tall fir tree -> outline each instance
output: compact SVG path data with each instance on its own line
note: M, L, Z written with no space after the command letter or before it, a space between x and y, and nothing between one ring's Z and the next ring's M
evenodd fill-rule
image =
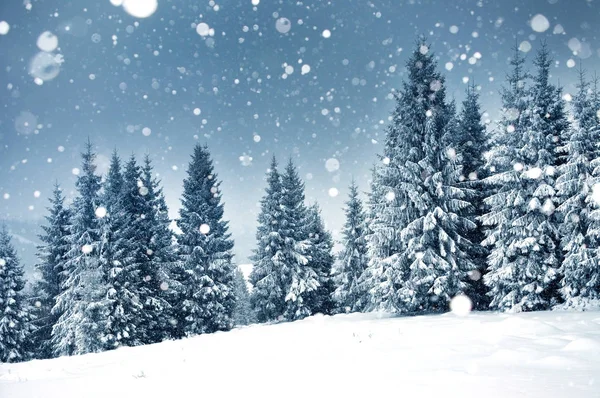
M51 341L52 330L61 314L53 311L57 298L62 292L62 287L65 281L64 267L69 247L68 237L71 214L65 203L65 198L59 185L56 182L50 199L49 214L45 217L47 225L42 226L43 233L38 237L42 243L38 248L38 257L40 262L35 266L41 277L34 286L35 298L39 305L35 322L36 328L33 338L36 346L37 358L43 359L52 357L53 353Z
M234 319L235 325L241 326L250 324L254 322L254 316L250 301L250 295L245 278L239 267L236 267L234 274L234 288L236 299L236 303L234 311Z
M283 239L281 248L273 257L276 269L279 271L285 295L285 301L283 314L283 319L290 321L298 320L313 314L314 297L320 286L320 277L316 270L310 265L311 257L311 244L308 225L308 212L305 203L304 183L300 178L291 158L282 177L282 194L281 201L282 221L280 225L280 233Z
M125 209L126 198L125 181L120 158L115 150L112 155L109 169L100 196L101 210L98 214L101 234L100 263L107 289L106 296L110 301L107 319L108 333L106 337L106 350L124 345L129 346L134 345L134 322L137 306L131 305L132 293L128 286L132 267L125 261L131 250L124 235L124 230L130 224Z
M275 255L282 250L285 239L281 232L283 220L282 200L283 190L281 178L275 157L273 157L266 177L267 185L264 196L261 200L261 208L258 218L258 226L256 234L257 246L254 250L251 259L253 267L250 277L250 281L253 286L251 297L251 304L259 322L274 321L283 315L285 303L285 294L280 271L275 260Z
M358 187L353 179L350 186L349 197L346 202L345 213L345 223L342 232L342 242L343 248L338 257L339 263L334 276L336 289L333 295L337 308L337 312L353 312L362 310L365 300L365 293L361 288L359 283L360 277L366 268L368 263L368 254L366 238L367 227L366 226L366 218L362 202L359 197Z
M574 118L570 136L565 146L566 162L560 166L557 184L560 206L556 209L563 221L560 228L561 238L561 248L565 252L561 267L561 294L568 305L577 304L578 299L600 299L600 258L598 257L600 232L597 228L599 224L595 217L599 215L597 202L594 198L594 187L598 182L597 173L594 173L598 151L597 143L600 138L600 133L592 97L589 92L590 84L586 81L584 71L580 69L578 91L572 103Z
M108 275L110 286L109 296L112 300L112 305L109 323L114 346L136 346L144 342L138 329L141 319L144 315L140 289L143 279L140 268L140 264L146 254L141 252L140 248L143 238L139 232L140 228L139 224L145 217L144 199L139 192L142 185L141 179L142 175L141 170L133 154L126 163L123 173L120 177L120 190L115 194L117 198L109 214L110 218L116 223L115 244L117 255L117 259L111 259ZM105 186L111 187L111 170ZM110 198L106 200L110 204Z
M524 68L524 60L515 44L511 61L512 71L507 77L507 85L502 92L503 107L502 114L492 141L492 147L486 158L486 167L491 175L483 181L491 192L495 192L484 199L489 211L479 219L486 229L486 239L481 243L490 249L488 260L488 274L483 279L490 290L491 308L508 309L518 302L515 290L520 287L510 281L516 273L511 259L515 257L514 250L510 253L511 240L509 236L514 234L511 230L510 222L520 216L520 211L514 207L522 205L524 199L518 199L516 190L519 186L519 173L515 168L515 164L521 166L517 150L520 138L527 131L529 119L526 113L528 106L528 100L525 85L528 75Z
M470 220L478 226L467 233L469 240L474 243L471 255L477 268L470 273L468 294L472 301L475 308L482 310L489 308L489 299L483 277L486 272L486 259L488 252L480 245L485 237L483 226L477 218L485 214L486 207L483 201L490 193L486 192L487 186L481 181L488 176L484 166L484 155L489 149L486 128L483 122L478 93L474 84L467 86L466 95L459 118L456 133L452 138L452 143L460 159L462 167L462 174L463 185L470 189L472 193L470 201L473 205L473 211L468 215Z
M564 100L561 89L550 82L550 69L553 63L547 44L543 42L534 62L537 72L534 77L532 89L531 132L528 136L529 140L521 150L526 156L528 165L533 168L529 169L528 181L533 183L532 189L535 199L530 203L529 210L536 205L540 207L533 214L529 213L528 220L528 229L538 228L534 235L538 240L538 247L544 247L547 252L543 255L544 261L551 273L555 273L556 277L553 281L549 281L542 296L550 305L555 304L560 299L559 288L560 274L559 270L562 257L560 249L559 227L561 219L555 209L559 203L556 190L556 175L558 167L564 163L564 159L558 147L564 146L564 141L568 137L570 127L567 119ZM536 178L537 170L542 170L542 176ZM537 251L535 244L532 250ZM534 201L539 200L539 205Z
M331 234L326 228L321 213L320 206L316 203L307 208L307 217L308 239L310 243L309 254L310 259L307 266L313 269L318 275L319 286L314 293L311 308L312 314L320 313L327 315L333 314L335 310L335 303L333 299L333 294L335 290L335 284L332 274L335 258L332 252L333 248L333 240Z
M82 168L75 184L79 194L73 204L67 258L64 268L64 281L61 294L57 298L54 312L62 314L53 328L52 339L55 356L91 353L105 350L108 339L108 316L110 301L106 296L107 289L100 263L101 230L96 211L99 207L99 193L101 186L101 178L95 174L96 167L94 161L96 156L92 149L92 144L88 141L85 152L82 153Z
M11 237L5 225L0 228L0 363L18 362L29 359L29 353L25 348L31 331L29 311L23 293L25 282L23 276L23 269L17 256L16 251L11 242Z
M369 237L371 259L365 275L370 297L367 310L379 309L394 312L443 311L452 297L464 291L467 273L474 268L468 248L472 243L463 235L475 225L462 215L472 206L468 201L467 190L457 185L461 169L456 163L452 152L444 147L456 124L452 106L445 103L444 79L436 70L437 64L426 42L420 41L407 64L408 78L397 98L397 105L387 134L382 164L376 167L375 190L379 196L372 199L375 217L372 223L373 232Z
M485 199L491 210L481 218L484 225L490 228L483 244L490 245L489 270L485 277L492 298L491 305L492 309L519 311L545 309L551 305L558 275L557 240L557 226L554 214L555 202L554 175L557 163L556 154L553 148L556 143L556 134L561 134L563 119L560 100L557 89L549 83L549 54L543 46L535 61L537 72L531 89L525 88L525 80L529 77L523 70L524 61L517 48L511 63L513 71L508 77L508 86L503 92L503 117L500 123L497 146L490 153L490 168L493 173L486 181L498 188L498 192Z
M228 223L223 220L223 209L222 198L219 188L220 184L213 169L213 164L207 146L196 145L184 182L184 189L178 225L183 233L178 237L180 260L185 271L185 279L180 281L181 291L179 308L177 309L179 330L185 336L231 329L233 325L233 313L235 306L235 295L233 283L234 269L232 262L232 253L233 243L228 232Z
M137 225L139 233L137 241L143 260L140 264L140 270L142 278L138 280L138 288L140 300L143 307L143 315L140 326L141 341L145 343L155 343L170 337L173 322L173 311L170 301L172 294L170 290L171 281L170 272L177 260L173 244L173 235L170 229L170 222L165 198L159 180L155 178L152 163L147 154L142 168L141 183L138 190L143 199L143 212Z

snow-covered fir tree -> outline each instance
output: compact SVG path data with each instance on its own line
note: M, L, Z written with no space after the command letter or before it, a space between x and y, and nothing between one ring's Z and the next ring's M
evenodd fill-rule
M290 321L304 318L313 314L313 299L320 285L320 275L310 264L311 245L308 222L308 211L305 204L304 182L300 179L292 159L290 159L282 176L282 190L281 203L282 219L279 233L282 238L282 246L274 255L273 260L276 268L280 274L285 296L283 319Z
M332 271L335 258L332 252L333 248L333 240L330 233L326 228L321 213L320 206L316 203L307 208L307 219L308 239L310 243L309 252L309 262L307 266L313 269L317 274L319 278L319 287L315 290L311 305L311 310L312 314L321 313L321 314L330 315L334 313L335 305L332 295L335 290L335 286Z
M233 281L234 269L232 262L232 253L233 243L228 232L228 223L223 220L223 209L222 198L217 177L213 169L213 164L207 146L196 145L187 172L187 177L184 181L184 188L180 218L177 223L182 232L178 237L180 261L185 273L177 273L185 278L177 282L181 288L177 313L178 330L185 336L231 329L233 325L233 313L235 306L235 294Z
M426 42L420 41L407 64L408 78L397 97L397 106L388 129L382 163L376 166L374 195L371 199L372 212L374 219L370 221L373 232L369 237L371 259L362 282L369 290L370 298L366 306L367 310L379 309L394 312L443 311L452 297L464 291L468 272L474 268L469 253L470 241L463 235L475 225L463 215L472 206L468 201L468 190L458 186L461 169L456 163L455 149L443 147L456 126L452 109L445 101L444 79L436 70L437 64Z
M254 316L250 300L250 295L245 278L239 267L236 267L234 274L234 288L236 299L236 303L234 311L234 319L235 325L248 325L254 322Z
M503 93L503 115L500 122L496 145L489 153L489 164L492 175L485 180L498 190L485 201L491 210L481 218L484 225L489 228L484 244L491 247L489 258L489 270L485 277L492 298L491 305L492 309L520 311L544 309L551 305L558 275L557 240L557 226L554 214L555 204L554 174L556 167L556 153L553 148L558 134L564 134L564 115L558 90L549 83L549 69L551 62L547 50L543 47L535 59L537 71L532 87L528 89L525 85L528 76L523 67L524 61L517 48L511 63L513 69Z
M346 202L345 213L345 223L342 232L342 241L343 248L338 257L338 266L336 267L334 279L336 288L333 295L337 308L337 312L348 312L361 311L363 307L365 292L362 291L359 284L359 279L366 267L368 263L366 236L366 220L362 202L359 197L358 187L353 179L350 186L349 197Z
M285 302L285 294L280 271L275 260L275 255L283 249L285 239L281 232L283 219L282 202L283 191L281 177L275 157L273 157L266 177L267 185L264 196L261 200L261 208L258 218L258 226L256 234L257 246L254 250L251 259L253 267L250 277L250 281L253 286L251 297L251 304L259 322L264 322L277 320L283 314Z
M59 185L56 183L50 199L49 213L45 218L47 224L42 226L43 233L39 237L42 243L38 248L38 257L40 261L36 266L41 278L34 285L35 299L39 307L36 311L35 330L33 337L36 347L36 357L43 359L53 357L51 339L52 329L61 315L52 311L55 305L56 297L60 295L65 279L64 266L69 248L68 238L71 213L65 203L65 198Z
M105 294L110 302L107 323L106 349L115 348L122 345L135 345L134 341L135 318L140 306L132 305L133 298L130 287L130 275L134 269L124 259L130 254L130 248L124 234L124 230L129 224L125 208L125 182L120 159L116 151L114 151L100 198L101 205L97 211L101 233L100 262L107 290Z
M110 238L104 241L105 245L114 245L115 256L108 257L107 279L110 285L108 296L112 302L109 324L113 346L133 346L142 344L142 340L137 329L142 315L142 307L138 287L141 283L141 279L138 248L141 238L138 234L137 224L143 213L143 199L139 193L139 187L141 183L141 169L132 155L126 164L122 175L113 170L119 166L116 158L111 165L105 186L105 203L114 203L106 208L110 210L108 220L115 223L114 238ZM115 190L114 199L106 197L111 192L113 185ZM111 176L115 176L113 181Z
M23 269L17 256L16 251L11 242L11 237L5 225L0 228L0 362L4 363L21 361L29 359L30 354L25 348L31 332L29 311L23 293L25 282L23 276Z
M138 281L137 291L142 305L142 316L139 323L138 330L141 340L144 344L159 342L171 336L171 330L174 323L172 307L169 300L175 292L170 291L171 280L168 273L177 261L177 257L173 245L173 235L170 229L170 221L164 194L159 180L155 178L152 163L148 155L146 155L144 161L140 183L138 183L138 193L143 198L142 207L138 210L140 215L135 226L139 232L135 233L138 253L140 257L140 273L141 277Z
M582 68L579 75L578 92L572 103L574 122L571 128L571 133L565 147L566 161L558 170L557 186L560 205L556 211L561 215L562 223L560 227L561 247L564 252L564 257L560 271L563 277L561 281L561 294L569 306L579 299L600 299L600 259L598 255L600 247L600 224L597 220L599 204L597 200L598 190L598 173L594 171L598 164L598 142L600 138L600 130L592 95L589 92L589 84Z
M401 268L397 255L403 250L399 233L407 223L407 217L409 213L415 213L411 202L406 198L397 197L396 186L399 181L399 168L395 165L400 163L400 159L408 159L409 153L415 163L418 154L405 151L400 154L399 139L400 132L398 127L402 118L401 96L395 92L396 106L392 114L392 119L387 129L383 153L379 158L379 162L373 166L371 186L367 208L368 220L367 244L368 250L367 256L369 260L366 268L359 278L359 290L364 292L360 306L363 311L382 310L392 312L401 312L401 305L398 296L398 291L402 286L405 275L405 270ZM404 139L411 139L412 145L417 145L417 140L408 136Z
M57 299L54 311L62 315L53 327L52 336L54 354L58 356L99 352L106 348L108 333L108 318L110 300L106 296L107 289L100 260L101 230L97 212L100 207L99 193L101 186L101 178L95 174L96 167L94 161L96 156L92 149L92 145L89 140L82 155L82 166L75 185L79 195L74 201L68 239L69 249L64 267L64 281L61 292ZM99 210L98 214L102 215L104 210Z
M482 115L476 86L472 84L467 87L465 99L462 104L462 110L459 116L456 132L451 138L452 146L460 157L459 161L462 167L462 174L463 185L471 190L470 201L473 205L473 210L468 216L471 221L477 224L477 228L472 229L467 235L472 244L473 251L471 255L477 268L469 274L470 279L469 284L468 294L472 301L475 308L482 310L489 307L489 299L483 277L486 271L486 262L487 252L480 244L485 237L482 224L477 218L485 213L485 205L482 200L491 194L485 191L489 186L481 182L487 175L484 165L484 155L488 149L488 139L485 126L482 120Z

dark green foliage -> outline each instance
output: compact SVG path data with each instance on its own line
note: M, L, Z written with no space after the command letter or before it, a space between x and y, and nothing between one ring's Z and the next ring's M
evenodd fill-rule
M179 334L187 336L231 329L233 325L233 313L235 306L235 293L233 287L234 267L232 263L232 253L233 243L228 232L227 222L223 220L223 207L217 176L213 170L213 164L206 146L196 145L184 182L184 189L178 225L182 232L178 239L181 271L176 271L180 290L176 312L177 329Z

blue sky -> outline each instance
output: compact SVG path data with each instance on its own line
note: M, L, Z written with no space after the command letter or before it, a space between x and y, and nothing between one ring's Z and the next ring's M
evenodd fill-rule
M253 246L257 204L264 190L263 176L273 153L284 163L291 155L306 181L308 201L320 201L328 227L336 232L343 223L342 207L352 175L363 190L367 190L371 167L381 146L389 113L394 105L389 93L400 86L405 73L404 64L419 34L427 37L447 78L449 96L461 101L467 79L481 86L482 103L491 121L499 114L499 92L515 42L527 51L528 66L541 40L546 40L556 61L552 78L573 94L579 64L591 72L600 67L599 29L600 3L596 0L458 0L313 1L225 0L221 1L159 0L157 10L147 18L136 18L108 0L49 1L1 1L0 7L0 33L9 28L0 38L0 220L33 222L42 218L52 184L57 179L71 196L80 152L89 136L99 153L99 169L104 172L111 152L116 147L123 157L150 153L164 186L172 217L176 217L186 167L193 144L208 143L222 184L226 212L236 244L237 262L244 263ZM62 55L59 75L42 83L29 73L33 58L40 53L39 38L47 30L57 37L58 45L51 56ZM536 32L529 21L540 13L550 22L545 32ZM42 36L41 46L55 48L54 36ZM325 167L328 159L337 159L339 169ZM340 195L331 197L330 188L336 188Z

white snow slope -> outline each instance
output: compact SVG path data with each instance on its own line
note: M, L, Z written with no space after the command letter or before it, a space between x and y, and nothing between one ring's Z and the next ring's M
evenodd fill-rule
M381 314L356 314L331 317L317 316L293 323L247 327L226 332L135 348L124 348L104 353L0 366L0 398L162 397L482 397L600 397L600 312L540 312L514 315L475 313L463 318L450 314L443 315L396 318Z

